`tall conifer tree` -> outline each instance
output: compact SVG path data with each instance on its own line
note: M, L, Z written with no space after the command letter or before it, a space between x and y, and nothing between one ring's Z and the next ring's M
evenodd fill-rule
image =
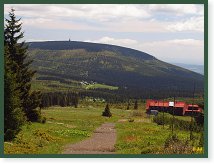
M40 102L40 92L31 92L31 81L36 71L30 70L29 66L32 62L27 59L27 47L24 41L20 42L22 38L23 40L24 34L21 30L22 30L22 26L21 19L17 19L14 12L16 10L12 9L11 8L11 12L9 12L9 19L5 19L6 23L6 25L4 31L4 43L8 48L8 56L9 60L11 60L15 63L11 69L11 73L16 75L17 91L19 92L20 96L20 100L21 106L26 115L28 120L31 121L32 115L35 115L36 111L34 110L39 106ZM35 120L34 118L33 121Z
M135 100L134 109L137 110L138 108L138 102L139 101Z
M4 99L4 137L5 141L10 140L12 140L15 136L20 130L25 121L25 116L23 110L21 109L20 96L18 89L17 91L16 74L12 73L11 68L12 68L17 64L13 62L13 61L9 59L8 47L6 46L5 45L4 52L4 64L5 68L4 73Z

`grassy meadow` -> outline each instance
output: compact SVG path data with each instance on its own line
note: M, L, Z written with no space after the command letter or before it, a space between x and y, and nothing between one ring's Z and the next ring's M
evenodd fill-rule
M5 154L62 154L64 147L68 144L75 143L90 137L95 129L105 122L113 122L116 124L117 136L117 141L115 146L117 154L146 154L150 153L154 154L158 154L162 152L164 148L164 142L171 132L170 127L167 125L164 127L153 122L153 117L146 116L144 104L140 102L138 111L131 108L127 111L125 104L110 104L110 109L113 116L110 118L101 116L105 107L105 103L97 102L96 103L90 102L85 102L79 104L78 108L70 107L62 107L56 106L47 108L42 110L42 115L47 119L45 124L39 123L30 123L22 127L22 129L14 141L4 143L5 149L4 148ZM189 137L189 131L175 130L174 133L176 133L179 138L184 141ZM194 133L196 139L195 146L199 141L199 134ZM183 119L190 120L190 117L181 117Z
M63 82L62 82L55 80L35 80L35 78L32 82L32 89L37 91L50 92L57 92L61 91L65 92L69 90L76 91L83 91L97 89L105 89L112 90L116 90L120 87L108 85L104 84L96 83L88 83L86 84L82 83L81 85L81 81L70 80L66 80Z

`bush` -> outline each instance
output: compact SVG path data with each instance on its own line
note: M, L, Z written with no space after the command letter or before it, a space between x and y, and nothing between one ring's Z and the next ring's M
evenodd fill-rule
M128 103L126 110L129 110L130 108L130 103Z
M42 118L41 113L41 111L37 109L34 109L29 112L28 113L28 117L26 117L30 120L28 121L35 122L41 122Z
M178 136L175 134L173 135L169 135L168 137L165 141L163 154L191 154L195 153L193 152L193 148L190 144L188 140L185 141L179 140Z
M200 132L202 129L202 127L198 125L195 121L191 124L191 122L189 121L183 120L177 119L179 118L174 118L174 121L173 118L171 115L168 115L166 114L163 119L163 116L160 112L160 114L156 116L153 118L153 122L157 123L158 125L162 125L164 124L172 126L172 122L173 122L174 128L181 130L191 130L196 132Z
M41 123L44 123L42 124L46 123L46 117L43 117L41 121Z
M201 132L199 143L199 147L204 147L204 134L205 133Z
M144 116L144 115L143 111L137 110L132 112L134 113L131 115L136 116Z
M197 124L197 125L202 126L204 125L204 115L205 114L201 113L196 116L194 118Z
M39 129L35 130L33 134L35 135L33 136L40 137L40 139L42 139L44 141L55 141L56 139L56 138L52 136L46 131L42 129Z
M158 114L157 116L153 117L153 122L157 123L159 125L163 125L164 121Z
M175 134L173 135L169 135L165 141L164 147L166 148L170 146L170 144L174 143L175 142L179 142L178 136Z
M131 118L127 121L132 122L134 122L134 120L135 119Z
M163 116L160 112L158 115L153 117L153 122L157 123L158 125L169 124L173 121L172 120L169 116L165 115L163 119Z
M14 139L17 133L17 131L15 130L7 129L7 130L4 135L4 140L6 141L10 141Z
M189 121L187 121L176 119L174 121L174 127L181 130L191 130L195 132L200 132L202 129L202 127L197 125L197 124L194 120L192 123Z
M141 152L141 154L149 154L153 153L153 150L150 148L144 148Z

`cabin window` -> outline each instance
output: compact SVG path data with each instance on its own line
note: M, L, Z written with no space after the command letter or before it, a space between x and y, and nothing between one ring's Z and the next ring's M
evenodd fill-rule
M198 110L198 107L190 107L192 106L188 107L188 110Z
M179 107L175 108L175 110L183 110L183 108L182 107Z

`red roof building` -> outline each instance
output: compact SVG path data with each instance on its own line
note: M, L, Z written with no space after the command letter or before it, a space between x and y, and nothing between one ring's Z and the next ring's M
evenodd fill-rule
M176 115L184 115L188 114L189 115L192 110L192 105L189 105L184 102L178 101L173 102L169 101L154 100L150 100L150 99L146 101L146 109L147 113L150 113L151 110L163 111L165 112L174 113ZM193 109L194 113L202 112L202 109L197 105L193 105Z

